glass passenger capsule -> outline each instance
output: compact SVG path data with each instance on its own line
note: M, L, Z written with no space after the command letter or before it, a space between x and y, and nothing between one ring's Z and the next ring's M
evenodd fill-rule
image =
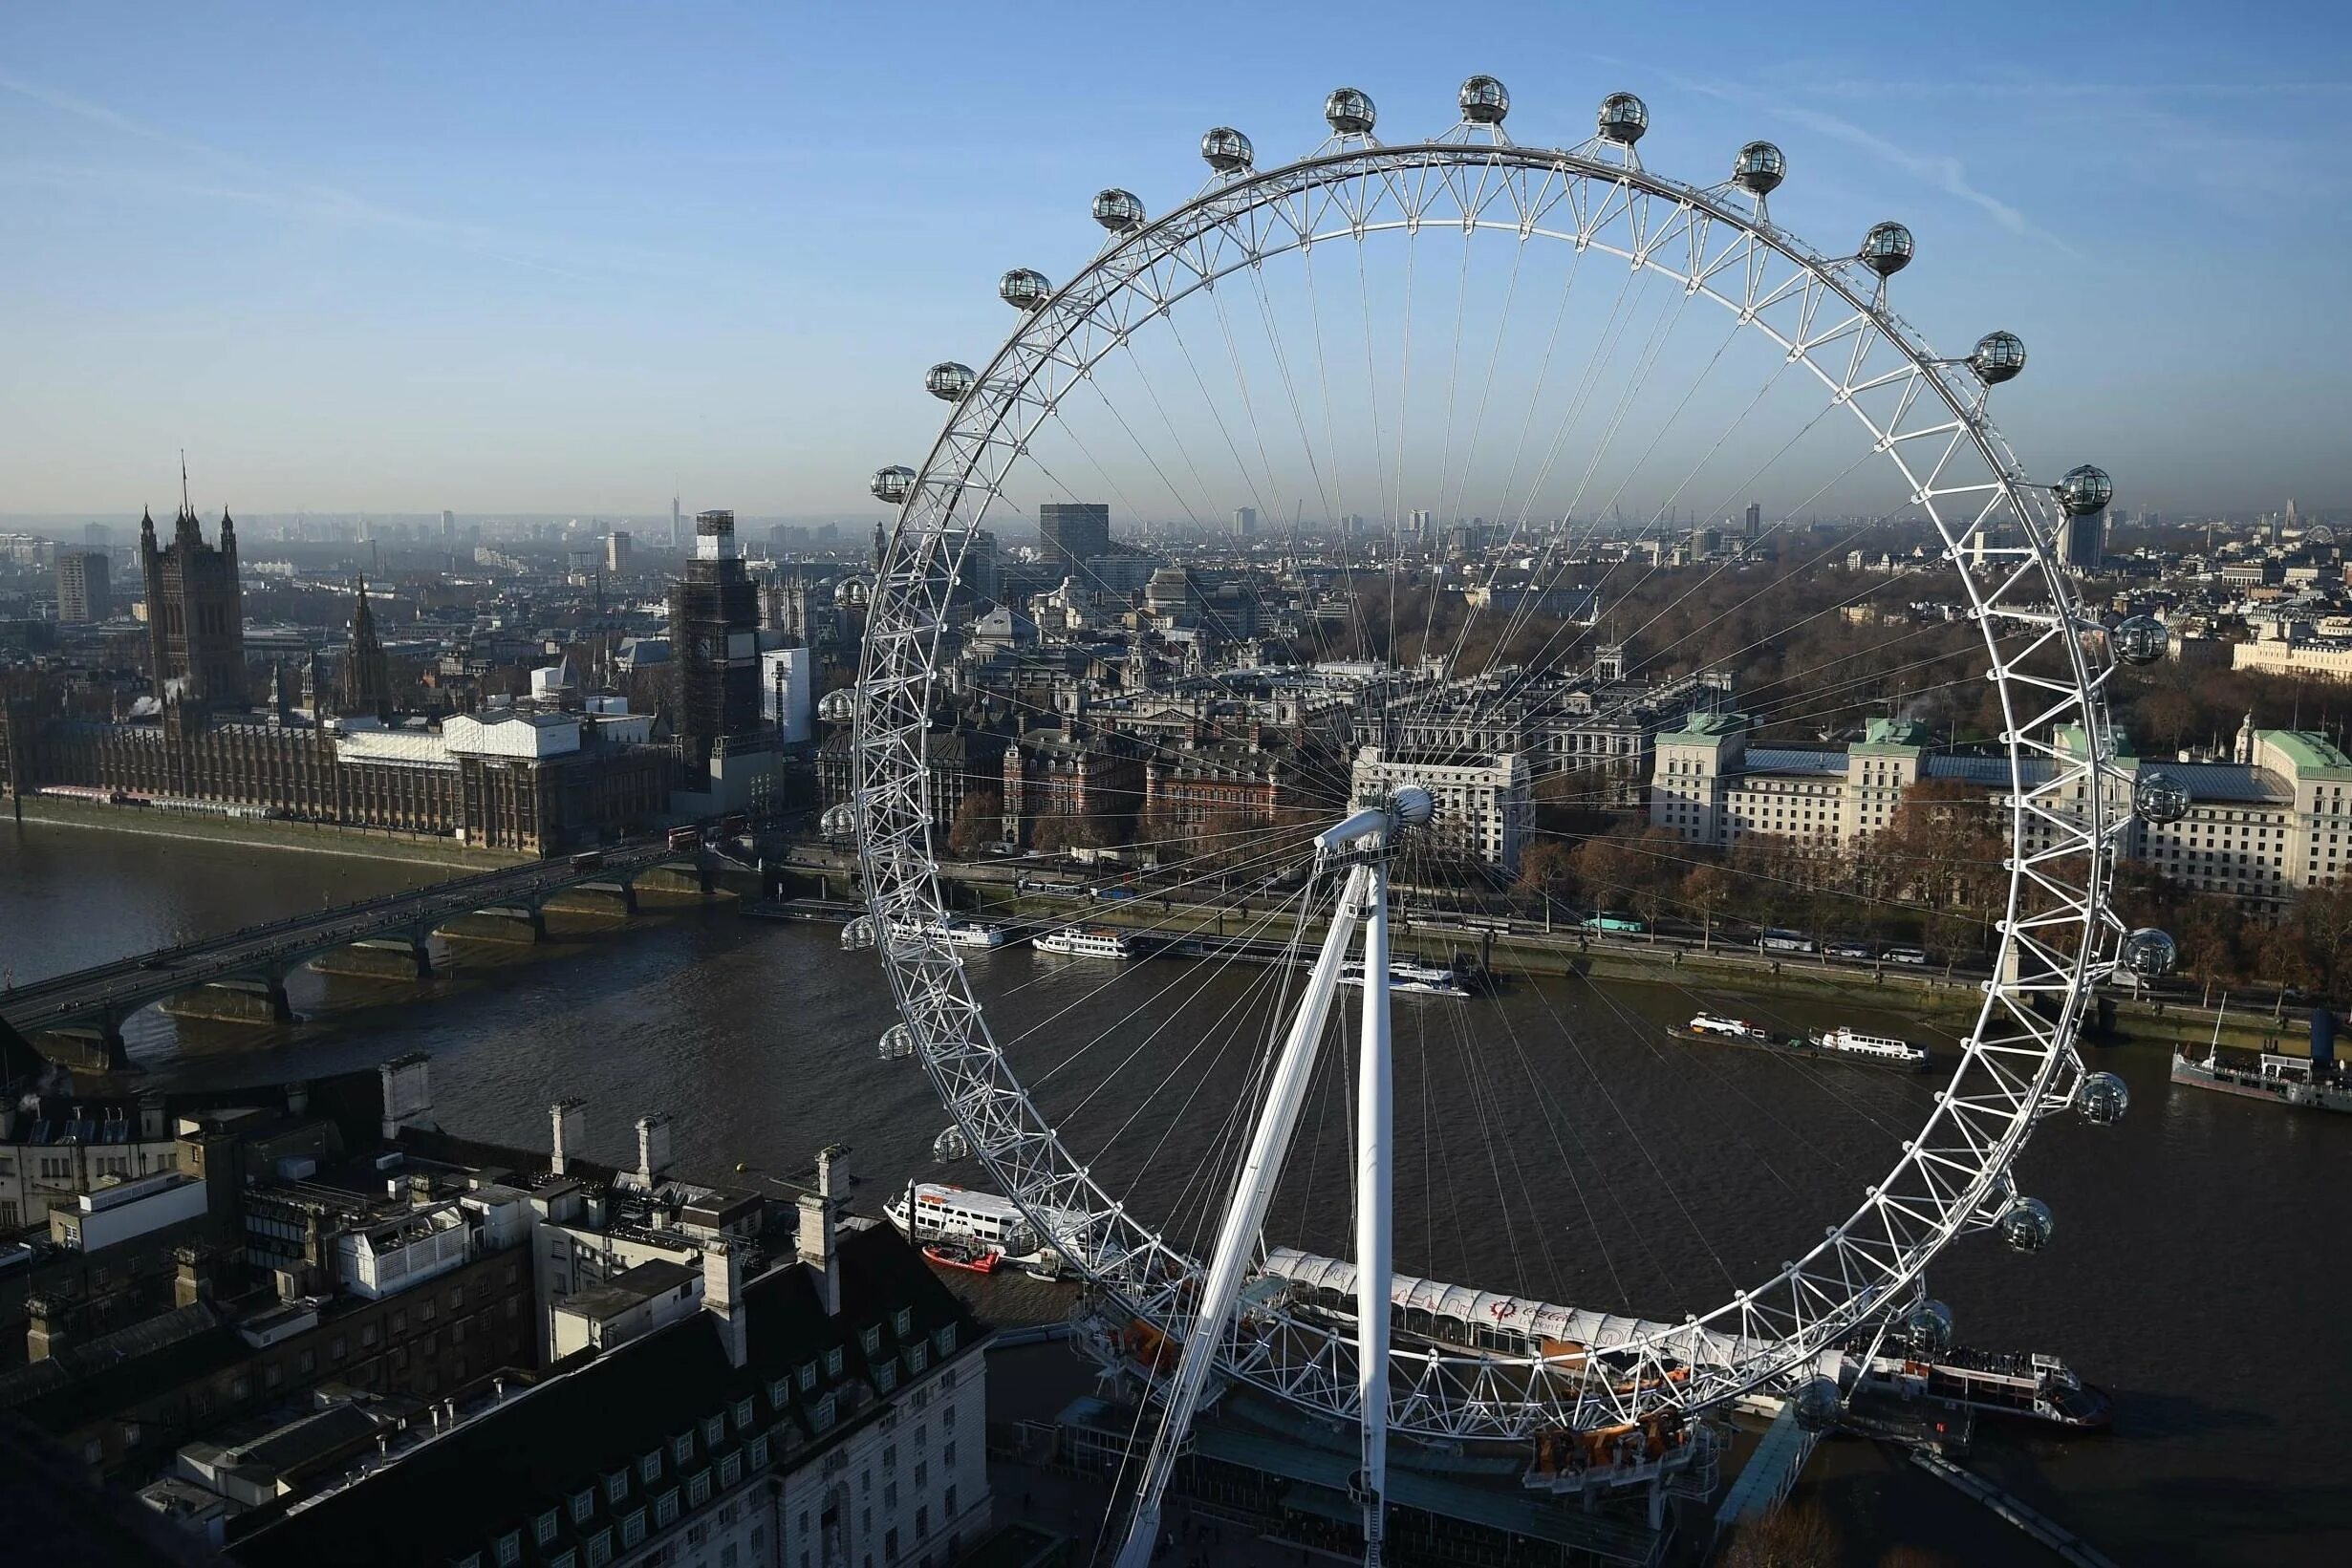
M932 1147L932 1156L936 1161L952 1162L969 1157L971 1150L969 1141L960 1126L950 1126L938 1134Z
M1947 1352L1954 1342L1954 1321L1950 1308L1940 1300L1927 1300L1912 1309L1898 1325L1897 1338L1906 1348L1917 1354L1932 1355Z
M1785 177L1786 161L1784 154L1776 144L1766 140L1755 140L1744 145L1736 156L1733 180L1739 187L1757 196L1768 195L1781 184Z
M829 722L849 722L854 718L855 698L853 689L845 685L826 693L819 700L817 712L819 718Z
M2003 1240L2012 1250L2024 1254L2039 1252L2048 1244L2054 1233L2054 1220L2048 1206L2039 1199L2027 1197L2015 1200L1999 1219L1998 1226Z
M2127 1110L2129 1103L2128 1088L2121 1077L2111 1072L2102 1071L2086 1075L2078 1085L2074 1097L2075 1106L2086 1120L2096 1126L2111 1126L2122 1120Z
M1219 125L1203 134L1200 145L1201 157L1218 173L1232 174L1250 169L1254 162L1254 148L1248 137L1237 129Z
M2143 978L2158 978L2169 974L2176 968L2178 959L2177 944L2169 934L2159 928L2143 927L2131 931L2124 939L2120 955L2121 966L2131 974Z
M2169 632L2162 623L2147 615L2134 615L2118 624L2110 633L2110 639L2117 660L2129 665L2147 665L2162 659L2169 650Z
M1604 99L1596 117L1598 133L1605 139L1629 147L1646 133L1649 123L1648 111L1642 99L1630 93L1612 93Z
M2066 471L2055 488L2061 507L2071 515L2089 516L2104 510L2112 500L2113 486L2110 477L2096 465L2082 464Z
M829 838L843 839L853 837L857 829L857 819L854 807L847 803L840 803L826 808L820 819L820 830Z
M912 490L917 476L910 467L894 464L876 470L871 481L870 489L876 499L893 505L902 505Z
M2133 811L2145 821L2158 825L2178 823L2189 814L2191 805L2190 792L2176 777L2161 770L2147 770L2134 779L2132 789Z
M902 1022L890 1027L880 1038L877 1054L880 1060L902 1060L914 1056L916 1047L913 1031L908 1024Z
M932 396L947 402L960 401L971 390L975 382L974 374L969 367L958 362L948 361L934 365L926 374L925 386Z
M1836 1425L1842 1408L1842 1397L1836 1384L1825 1377L1815 1377L1800 1385L1788 1396L1798 1425L1806 1431L1816 1433L1826 1431Z
M1037 310L1051 294L1051 287L1045 275L1031 268L1018 268L1006 271L1000 281L999 295L1005 303L1025 311Z
M1860 253L1860 260L1882 278L1889 277L1909 265L1914 255L1914 242L1910 231L1902 224L1889 221L1874 225L1866 233Z
M844 951L863 951L873 948L875 942L875 927L871 915L859 915L848 922L843 929L839 943Z
M1145 208L1139 198L1123 189L1113 187L1101 190L1093 200L1091 210L1095 220L1107 229L1114 233L1127 231L1141 226L1146 220Z
M1323 115L1335 135L1365 135L1370 133L1376 121L1376 109L1369 95L1352 86L1334 89L1327 97Z
M1502 83L1492 75L1477 75L1466 79L1459 90L1458 102L1463 120L1478 124L1500 124L1506 117L1509 106L1509 96Z
M1970 367L1982 382L1988 385L2001 384L2018 376L2026 365L2026 348L2017 334L2004 331L1996 331L1987 334L1977 342L1968 360Z

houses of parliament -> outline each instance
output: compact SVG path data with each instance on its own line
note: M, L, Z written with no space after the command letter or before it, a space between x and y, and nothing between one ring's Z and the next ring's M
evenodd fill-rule
M315 652L301 675L276 663L257 699L247 656L234 522L225 510L212 543L184 500L167 543L161 542L151 515L142 517L139 548L147 604L150 694L126 716L99 718L75 713L61 685L38 686L0 701L0 790L29 795L44 789L169 808L442 836L472 848L533 855L559 854L657 826L679 772L676 748L654 742L652 716L511 710L404 721L397 712L389 664L362 583L354 600L347 646L332 682Z

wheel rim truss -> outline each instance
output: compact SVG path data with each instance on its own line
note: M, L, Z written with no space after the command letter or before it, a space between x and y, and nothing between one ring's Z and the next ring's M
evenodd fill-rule
M1184 1335L1179 1284L1198 1267L1095 1183L1017 1084L941 931L925 741L939 634L961 556L1042 425L1106 357L1184 299L1294 249L1439 226L1548 238L1674 279L1768 337L1866 427L1873 449L1895 463L1964 585L2001 694L2010 783L1999 802L2014 849L1994 972L1953 1077L1893 1170L1853 1214L1763 1284L1679 1325L1656 1325L1610 1350L1610 1378L1567 1377L1542 1358L1402 1345L1392 1354L1393 1430L1439 1438L1507 1437L1709 1407L1746 1390L1806 1377L1854 1333L1915 1298L1926 1264L1956 1233L1991 1226L2016 1194L2009 1169L2039 1116L2066 1104L2082 1068L2073 1043L2091 992L2113 969L2122 929L2104 904L2116 842L2128 820L2128 784L2116 768L2103 694L2114 662L2056 561L2057 514L1985 415L1982 387L1926 350L1858 265L1811 253L1724 187L1699 188L1578 154L1504 143L1344 147L1296 163L1221 180L1157 222L1111 239L1090 266L1024 319L953 411L903 505L875 578L855 707L854 783L865 891L890 983L925 1070L977 1154L1028 1218L1124 1308ZM1227 1347L1226 1371L1304 1407L1351 1419L1356 1398L1352 1342L1277 1309Z

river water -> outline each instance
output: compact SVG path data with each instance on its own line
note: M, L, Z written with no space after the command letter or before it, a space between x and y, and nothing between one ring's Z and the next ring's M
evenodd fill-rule
M2039 1129L2019 1167L2020 1187L2051 1203L2059 1230L2049 1250L2020 1258L1982 1236L1956 1241L1932 1271L1968 1343L2055 1352L2116 1397L2115 1432L2083 1439L1981 1433L1971 1463L2125 1563L2352 1561L2352 1512L2337 1457L2352 1366L2335 1320L2352 1276L2334 1230L2352 1123L2169 1085L2160 1046L2117 1046L2102 1056L2132 1087L2132 1113L2111 1130L2059 1117ZM1657 1025L1707 1003L1791 1026L1840 1020L1939 1042L1917 1021L1665 986L1514 982L1493 1002L1398 999L1395 1023L1399 1270L1658 1318L1714 1304L1773 1268L1848 1210L1923 1118L1934 1083L1666 1042ZM430 991L302 975L290 987L304 1022L280 1030L135 1020L132 1054L156 1085L274 1082L429 1051L440 1124L473 1136L543 1148L550 1101L587 1099L590 1153L632 1165L636 1116L668 1112L684 1167L713 1176L798 1173L822 1144L849 1143L867 1209L911 1175L978 1179L928 1163L943 1115L912 1063L878 1062L874 1043L894 1016L872 958L839 953L834 931L684 910L575 930L527 957L467 943ZM1278 974L1175 960L1114 968L1019 950L970 955L1000 1042L1096 1177L1183 1235L1198 1230L1267 1030ZM31 826L0 828L0 958L20 980L430 878L427 868ZM1808 1487L1834 1502L1860 1562L1897 1540L1942 1549L1957 1561L2037 1559L2026 1538L1860 1444L1826 1448ZM1270 1235L1345 1255L1349 1092L1336 1053L1318 1073Z

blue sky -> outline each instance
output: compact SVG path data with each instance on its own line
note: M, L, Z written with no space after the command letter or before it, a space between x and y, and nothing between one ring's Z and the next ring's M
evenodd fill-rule
M1908 221L1922 247L1897 303L1931 341L1955 354L1995 325L2021 333L2035 358L1997 413L2035 470L2098 460L2134 508L2352 507L2345 198L2352 180L2352 23L2321 5L1349 6L598 5L10 6L0 17L0 513L128 514L168 499L183 444L205 498L244 509L662 512L671 491L748 513L866 516L862 477L879 462L917 459L939 422L918 381L935 358L982 362L1009 325L993 280L1018 263L1064 279L1099 243L1086 203L1098 185L1129 185L1156 212L1198 187L1198 133L1221 121L1248 130L1266 163L1315 143L1322 94L1345 81L1374 95L1390 140L1448 125L1458 80L1490 70L1510 84L1519 140L1577 142L1606 91L1632 89L1651 103L1650 166L1711 183L1748 137L1779 140L1793 165L1775 216L1826 250L1883 215Z

